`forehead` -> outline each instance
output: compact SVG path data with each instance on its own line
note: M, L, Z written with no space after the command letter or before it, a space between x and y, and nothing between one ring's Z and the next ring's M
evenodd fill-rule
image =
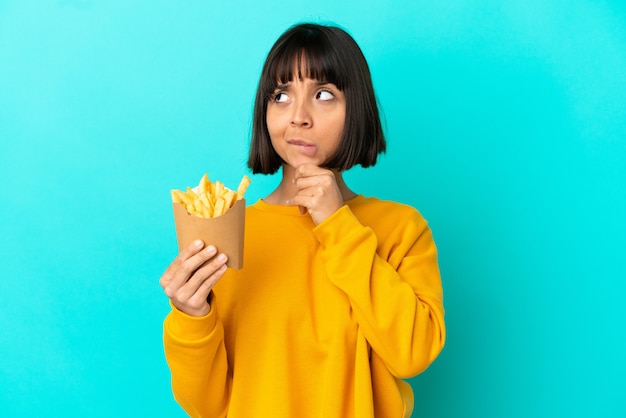
M273 63L270 67L267 75L271 80L277 84L286 83L297 79L301 80L308 79L332 83L337 85L341 89L343 85L339 77L332 58L327 54L313 48L302 48L298 49L287 49L277 56Z

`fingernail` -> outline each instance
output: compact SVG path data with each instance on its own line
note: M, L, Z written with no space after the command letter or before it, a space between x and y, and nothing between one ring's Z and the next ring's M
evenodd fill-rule
M206 248L206 252L210 254L214 254L216 252L216 248L214 246L210 246Z
M203 243L201 240L196 240L193 242L193 246L196 248L198 248L202 247Z
M220 254L218 257L218 261L223 262L225 262L227 260L227 256L224 254Z

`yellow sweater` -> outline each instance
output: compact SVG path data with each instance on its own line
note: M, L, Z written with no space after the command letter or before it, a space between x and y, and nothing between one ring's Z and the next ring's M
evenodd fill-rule
M175 398L191 417L270 418L326 418L409 417L413 408L413 394L410 386L401 379L413 376L427 368L443 348L445 337L443 298L435 244L426 222L416 210L406 205L358 196L316 227L308 214L301 215L296 207L270 205L261 200L247 208L243 270L229 270L214 288L208 316L195 318L173 309L164 322L164 343Z

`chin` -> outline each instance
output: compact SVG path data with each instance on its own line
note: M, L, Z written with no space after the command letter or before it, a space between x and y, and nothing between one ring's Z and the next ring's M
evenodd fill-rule
M298 159L294 159L290 161L286 162L286 164L293 168L296 168L304 164L312 164L317 166L321 166L324 162L318 159L308 158L300 158Z

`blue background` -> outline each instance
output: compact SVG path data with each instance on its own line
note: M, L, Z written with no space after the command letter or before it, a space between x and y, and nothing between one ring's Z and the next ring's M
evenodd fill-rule
M624 417L625 334L626 170L626 7L623 1L559 0L326 1L308 2L262 1L0 1L0 416L184 416L172 398L162 350L162 320L170 308L157 280L176 253L169 189L195 185L204 172L234 188L244 173L253 98L262 62L275 39L291 24L305 20L336 23L350 30L368 58L386 122L389 150L375 168L350 170L346 179L360 193L406 202L418 208L431 223L440 252L449 338L443 353L428 371L410 380L416 392L416 415L423 417ZM247 196L250 203L268 193L279 178L254 176Z

